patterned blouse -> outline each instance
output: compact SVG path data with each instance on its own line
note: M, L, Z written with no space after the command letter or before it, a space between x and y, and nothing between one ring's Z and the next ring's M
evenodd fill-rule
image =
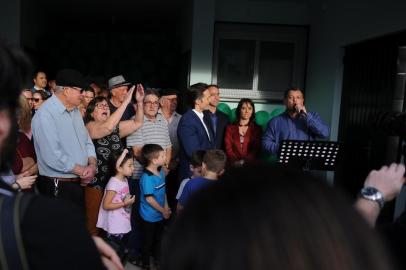
M113 153L122 153L123 149L119 134L119 126L117 125L112 133L102 138L93 140L93 143L96 151L97 161L97 165L95 177L92 180L88 185L90 187L103 190L106 186L109 180L110 176L114 175L114 172L109 172L109 164Z

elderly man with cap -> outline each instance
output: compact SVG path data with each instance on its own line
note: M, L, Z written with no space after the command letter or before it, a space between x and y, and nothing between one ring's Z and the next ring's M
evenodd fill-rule
M57 74L56 81L57 85L55 94L42 105L35 115L32 122L32 128L34 140L34 144L37 156L40 176L38 182L38 188L41 193L52 198L57 197L65 199L83 207L83 193L81 185L86 185L94 176L96 169L96 157L94 145L83 122L81 114L77 107L81 102L83 98L82 87L85 85L83 77L78 71L67 69L61 71Z
M113 77L108 80L108 87L110 91L110 95L111 97L109 101L109 105L110 111L111 114L115 112L120 106L124 101L128 92L129 87L131 83L126 81L124 77L122 75L118 75L118 76ZM131 119L135 114L134 104L131 102L127 107L121 118L121 121Z
M166 187L168 202L169 206L174 210L176 206L176 194L178 190L179 186L178 177L178 169L177 169L179 161L178 156L179 148L179 144L177 134L177 130L179 122L181 118L181 114L176 112L178 101L177 97L178 93L175 89L161 89L160 94L161 96L159 100L160 106L159 112L167 122L171 144L172 144L172 155L171 160L168 164L170 171L166 178Z

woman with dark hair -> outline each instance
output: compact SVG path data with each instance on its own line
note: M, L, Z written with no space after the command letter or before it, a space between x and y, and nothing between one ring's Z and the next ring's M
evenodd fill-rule
M216 269L253 270L282 269L287 270L350 270L367 269L371 270L394 269L383 244L344 196L326 186L326 184L300 172L278 168L266 164L232 169L225 174L222 180L200 192L194 194L171 228L163 247L162 270L212 270Z
M137 85L136 96L137 106L135 119L131 120L120 121L121 117L131 100L134 92L134 86L130 89L125 100L121 105L111 116L107 98L99 96L93 99L89 104L87 108L84 120L90 136L93 141L95 147L97 159L97 167L96 174L92 181L85 187L85 200L87 220L87 225L89 232L93 235L98 235L98 230L96 226L100 204L102 200L104 189L109 179L111 173L108 165L113 154L123 152L123 147L120 138L125 137L134 132L141 126L144 120L143 107L143 103L144 91L142 85Z
M262 128L255 123L255 106L251 99L243 98L238 104L236 111L236 122L227 126L225 134L225 147L228 163L234 166L240 166L247 162L252 162L257 159L260 152L261 146Z
M44 101L48 99L49 96L48 95L45 91L39 90L38 90L33 93L33 107L34 111L37 111L41 105L42 105Z
M84 95L83 99L81 103L78 107L78 108L82 115L82 117L84 117L88 106L91 101L95 98L95 92L93 88L89 86L90 87L85 88L84 91Z

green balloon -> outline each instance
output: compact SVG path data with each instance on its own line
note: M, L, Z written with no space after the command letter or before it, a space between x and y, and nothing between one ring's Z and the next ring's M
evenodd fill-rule
M217 107L218 110L224 113L230 117L231 111L230 107L225 103L219 103Z
M262 127L266 126L269 120L269 113L265 111L257 111L255 115L255 120L258 125Z
M271 118L272 118L281 114L284 112L285 112L286 109L283 107L279 107L275 109L270 113Z

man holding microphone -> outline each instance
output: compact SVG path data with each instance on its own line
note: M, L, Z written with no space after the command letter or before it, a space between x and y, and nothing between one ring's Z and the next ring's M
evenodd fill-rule
M275 117L269 121L263 137L262 144L264 150L273 155L277 154L279 149L279 145L282 140L304 140L309 141L326 138L329 136L330 128L321 119L319 114L315 112L307 112L304 102L304 96L302 90L295 87L291 87L284 92L284 103L286 107L286 111L280 115Z

